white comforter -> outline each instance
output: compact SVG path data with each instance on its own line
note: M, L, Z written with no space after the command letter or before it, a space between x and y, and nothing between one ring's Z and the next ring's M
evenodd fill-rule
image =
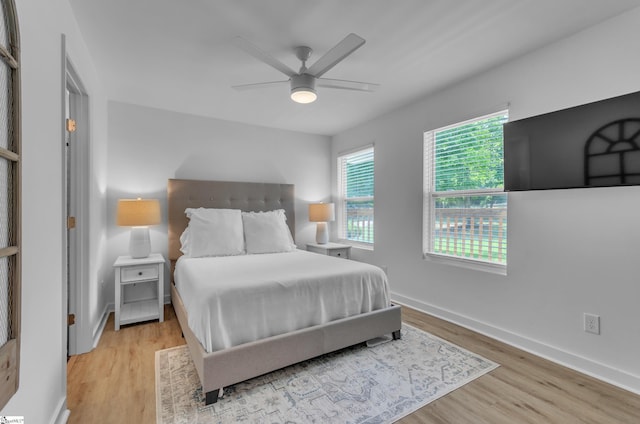
M176 287L183 301L189 317L189 325L208 353L267 337L387 307L390 303L387 277L380 268L367 264L298 250L285 253L247 255L205 258L180 258L176 264L175 275Z

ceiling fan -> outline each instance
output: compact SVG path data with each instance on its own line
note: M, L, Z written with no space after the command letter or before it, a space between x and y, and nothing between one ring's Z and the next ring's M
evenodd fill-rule
M244 90L279 85L290 84L291 96L292 100L299 103L311 103L317 99L316 86L321 87L371 92L378 88L378 84L354 81L323 78L320 77L365 43L364 39L355 34L351 33L331 49L307 69L306 63L312 52L312 48L305 46L299 46L294 49L296 56L302 63L298 73L277 59L262 50L242 37L238 37L234 39L236 45L251 55L278 70L288 76L288 80L239 85L231 86L237 90Z

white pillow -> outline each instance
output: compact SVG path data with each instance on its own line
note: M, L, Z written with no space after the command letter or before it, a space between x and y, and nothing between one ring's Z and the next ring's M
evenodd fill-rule
M190 239L189 234L189 228L187 225L187 227L183 232L180 237L180 243L181 245L180 250L184 255L189 256L189 251L190 247L189 240Z
M186 208L185 213L189 219L189 225L180 238L182 246L181 251L186 255L192 257L219 256L239 255L244 253L244 241L241 211L234 209L224 209Z
M244 226L244 231L246 250L247 254L267 253L290 252L296 248L290 231L286 223L286 215L283 209L266 212L242 212L242 218Z

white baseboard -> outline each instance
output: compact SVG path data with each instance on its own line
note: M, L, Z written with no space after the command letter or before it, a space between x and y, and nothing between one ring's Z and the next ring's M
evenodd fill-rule
M440 308L396 293L392 293L393 301L453 323L520 349L558 364L598 379L634 393L640 394L640 377L626 372L543 343L494 326L489 325L451 311Z
M55 413L50 422L50 424L66 424L70 415L70 411L66 407L66 396L60 400L57 408Z
M109 314L115 310L114 304L106 304L103 310L103 313L99 323L94 332L93 337L93 344L92 348L95 349L98 344L107 322Z

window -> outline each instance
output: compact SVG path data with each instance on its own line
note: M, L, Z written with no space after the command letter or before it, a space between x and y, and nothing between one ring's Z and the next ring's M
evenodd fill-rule
M0 379L2 386L0 393L0 411L17 391L18 385L20 342L20 227L19 223L20 211L20 110L19 45L14 0L2 0L0 4L2 9L0 13L0 365Z
M338 209L338 217L339 239L363 244L365 246L373 246L374 238L374 147L370 146L338 157L338 190L339 194Z
M425 255L434 258L455 260L461 263L488 269L505 269L507 257L507 196L504 192L503 176L503 125L508 119L508 110L496 113L426 132L424 136L424 170L423 251Z

